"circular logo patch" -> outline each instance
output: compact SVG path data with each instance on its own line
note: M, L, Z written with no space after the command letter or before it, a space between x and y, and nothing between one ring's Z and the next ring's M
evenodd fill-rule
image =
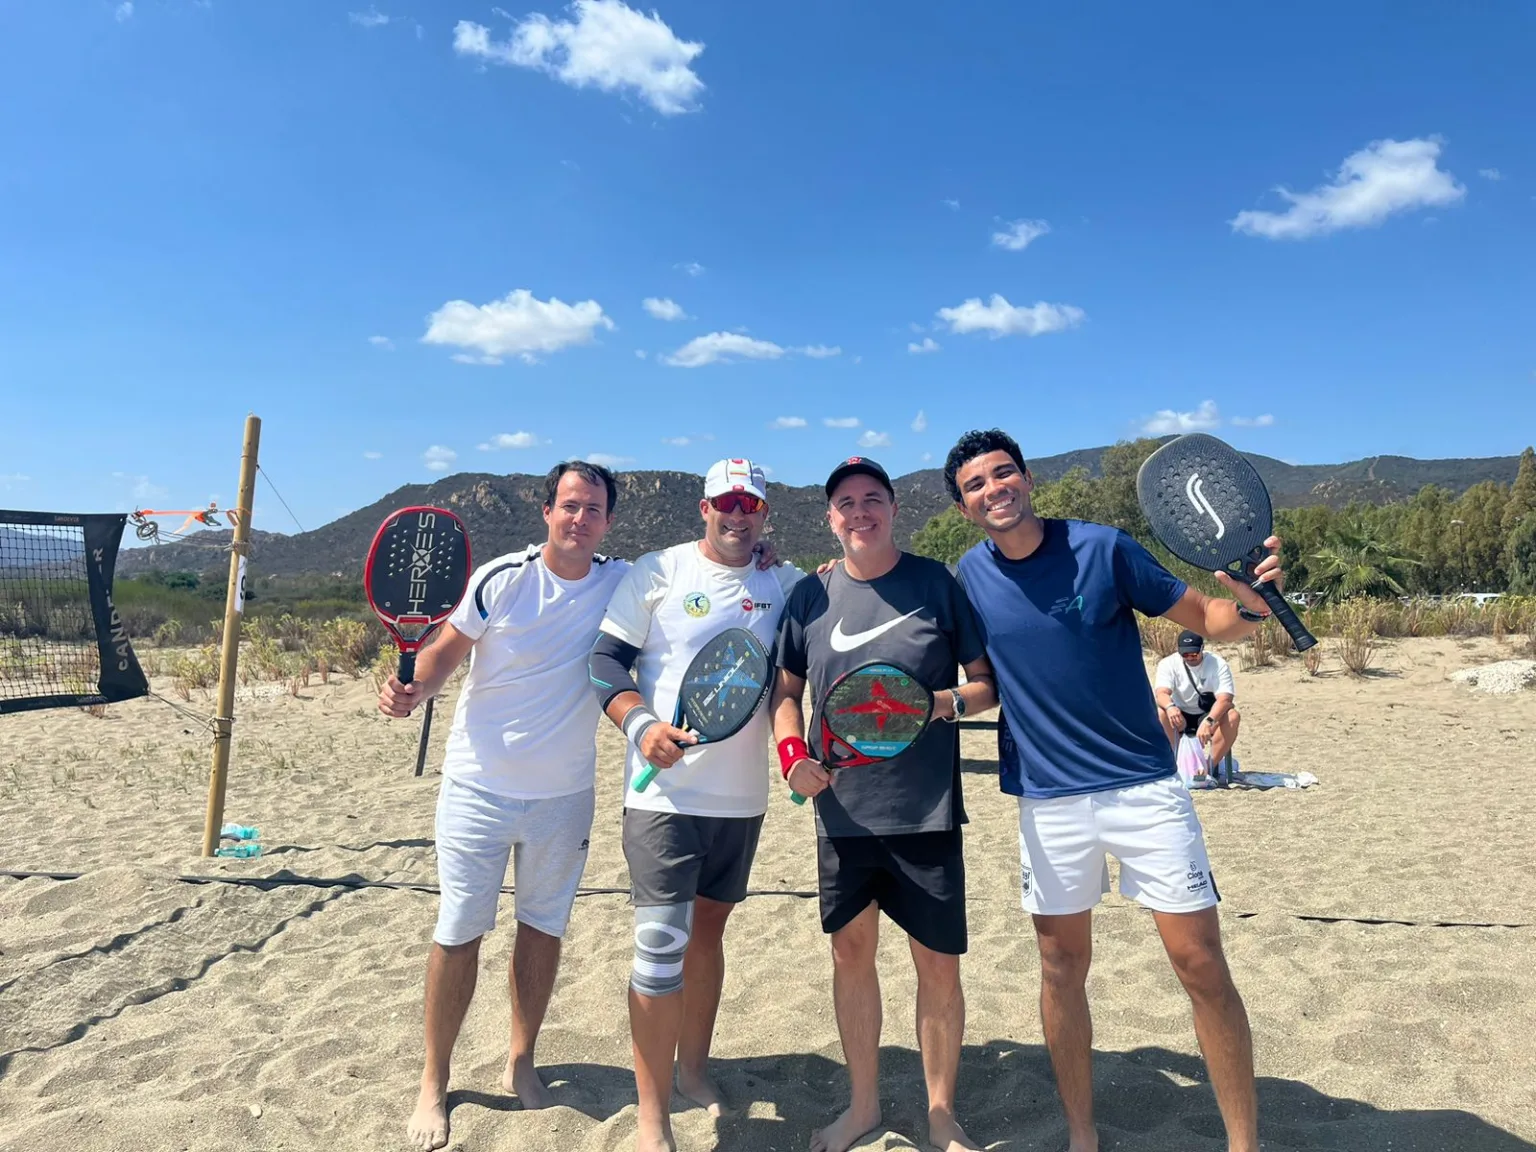
M754 608L754 601L749 597L743 599L742 604L743 611L750 613Z
M708 614L711 606L707 595L701 592L687 594L684 600L684 610L690 617L701 618Z

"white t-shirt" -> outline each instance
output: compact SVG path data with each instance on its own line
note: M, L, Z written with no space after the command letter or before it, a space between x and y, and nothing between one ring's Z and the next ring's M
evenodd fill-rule
M1219 695L1225 694L1235 696L1234 680L1228 662L1216 653L1206 651L1199 665L1187 666L1177 652L1161 660L1156 668L1155 687L1171 689L1173 703L1186 713L1199 714L1199 692L1210 692ZM1191 685L1191 674L1198 689Z
M707 560L696 541L641 556L616 589L600 630L640 649L634 673L641 694L657 717L670 723L674 717L682 676L693 656L714 636L729 627L748 627L771 651L788 592L805 573L788 564L760 572L754 564L735 569ZM765 705L740 732L723 742L693 746L674 767L660 772L643 795L632 791L630 782L646 763L637 749L629 745L625 771L625 805L636 809L722 817L749 817L765 813L770 789L767 770L771 719Z
M457 703L442 774L506 798L537 799L573 794L595 786L596 728L600 714L589 680L587 655L613 590L631 567L626 561L596 556L587 575L578 581L561 579L545 566L540 545L531 545L524 551L500 556L475 570L466 594L448 623L475 642L468 674Z

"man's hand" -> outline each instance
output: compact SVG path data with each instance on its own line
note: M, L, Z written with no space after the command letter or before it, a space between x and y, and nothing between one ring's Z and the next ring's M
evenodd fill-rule
M398 718L408 717L413 709L426 699L421 692L419 683L401 684L395 675L391 675L379 695L378 702L379 710L387 716Z
M838 564L842 563L842 558L834 558L822 563L816 570L817 575L822 575L835 568Z
M648 763L658 769L667 769L675 765L682 757L686 746L697 744L697 735L682 730L664 722L659 721L648 726L641 735L638 747Z
M1181 710L1170 704L1165 710L1171 726L1176 732L1183 732L1186 726L1186 721Z
M1212 738L1213 732L1213 726L1209 719L1205 719L1200 725L1196 733L1196 739L1202 744L1208 744Z
M767 570L772 567L781 566L784 562L777 554L775 547L769 540L763 539L754 545L753 551L758 555L757 570Z
M789 785L796 792L808 798L812 798L830 786L830 775L823 765L816 761L808 758L802 758L792 765L786 778Z
M1266 615L1272 611L1261 595L1252 588L1247 580L1235 579L1227 572L1215 572L1215 578L1228 589L1240 603L1252 611ZM1278 536L1272 536L1265 540L1265 546L1269 553L1256 567L1256 581L1273 583L1277 591L1283 592L1284 576L1279 554L1282 541Z

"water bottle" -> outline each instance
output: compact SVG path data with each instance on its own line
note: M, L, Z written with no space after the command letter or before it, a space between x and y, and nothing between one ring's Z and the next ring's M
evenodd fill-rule
M258 856L261 851L261 846L256 843L240 843L234 845L219 847L214 854L221 857L248 858Z
M232 823L226 823L221 827L220 834L221 838L242 841L247 841L259 839L259 829L253 826L244 826Z

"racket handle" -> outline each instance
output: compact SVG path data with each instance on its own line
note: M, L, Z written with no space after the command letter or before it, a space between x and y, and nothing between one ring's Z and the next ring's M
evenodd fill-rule
M792 799L795 804L803 806L807 802L807 797L797 792L792 792Z
M633 780L632 787L635 792L642 793L647 789L654 780L659 770L654 766L647 763L645 767Z
M1260 581L1251 585L1263 598L1272 610L1274 616L1287 631L1298 651L1304 651L1316 645L1317 641L1296 614L1281 592L1269 581Z
M402 685L413 683L416 658L415 652L401 652L398 665L397 678Z
M420 736L414 776L422 777L427 752L433 711L433 699L429 698L425 709L423 725Z

